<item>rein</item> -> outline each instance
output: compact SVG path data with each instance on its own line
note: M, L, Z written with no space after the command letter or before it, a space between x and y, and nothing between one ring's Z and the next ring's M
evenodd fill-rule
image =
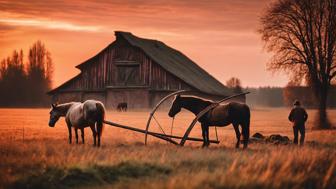
M171 126L171 136L173 132L174 121L175 115L172 119Z
M215 131L216 137L216 141L218 141L217 126L215 126Z

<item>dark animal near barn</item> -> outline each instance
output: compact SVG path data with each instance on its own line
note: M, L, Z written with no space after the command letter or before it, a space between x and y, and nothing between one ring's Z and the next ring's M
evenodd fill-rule
M78 143L78 129L82 130L81 131L81 135L83 144L84 144L84 127L90 127L92 131L94 143L94 146L98 145L99 148L103 127L103 123L105 115L105 107L101 102L93 100L88 100L82 103L80 102L73 102L56 105L57 104L52 104L52 108L50 112L49 126L53 128L60 117L64 117L68 128L69 134L69 143L72 144L72 132L71 127L75 128L76 143ZM98 137L98 142L95 141Z
M117 110L120 111L125 111L126 113L128 106L126 102L121 102L123 103L119 103L117 106Z
M237 141L236 148L239 148L241 134L239 128L240 124L242 132L244 148L247 148L248 144L250 128L250 111L249 107L245 104L234 102L230 102L226 104L220 104L209 111L198 120L201 123L203 140L204 140L203 147L209 146L209 126L221 126L223 127L232 124L234 128L236 135ZM206 100L190 96L183 96L177 95L174 100L168 114L170 117L174 117L178 113L184 108L188 110L197 115L204 109L215 102L208 100Z

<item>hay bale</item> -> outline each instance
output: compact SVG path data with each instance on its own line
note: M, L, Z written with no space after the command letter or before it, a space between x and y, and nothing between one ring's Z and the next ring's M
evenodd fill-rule
M262 134L258 132L252 135L253 139L254 138L264 139L266 137L262 135Z
M286 145L291 143L291 141L288 136L283 136L279 134L273 134L269 136L265 136L260 133L256 133L250 138L249 142L254 143L266 143L277 144L281 144Z

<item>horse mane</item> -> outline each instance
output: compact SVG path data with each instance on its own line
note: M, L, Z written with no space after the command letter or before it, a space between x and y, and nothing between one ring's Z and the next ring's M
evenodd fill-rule
M180 96L180 100L182 107L192 112L196 115L205 108L211 104L215 103L214 102L210 100L208 100L201 98L193 96Z
M208 105L214 103L214 101L207 99L194 96L190 95L185 95L187 96L179 96L185 100L189 101L193 101L199 103L204 103Z
M70 103L65 103L57 105L56 108L56 109L62 113L64 115L65 115L71 106L75 103L77 102L68 102Z

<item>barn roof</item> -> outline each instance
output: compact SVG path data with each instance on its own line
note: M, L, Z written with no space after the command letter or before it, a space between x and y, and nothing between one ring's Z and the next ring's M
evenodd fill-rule
M65 87L71 83L73 81L80 77L81 73L78 74L67 81L59 86L47 92L47 94L52 94L54 93L63 87Z
M161 66L167 71L174 75L193 87L203 92L210 94L224 96L230 95L234 92L228 88L199 66L185 55L179 51L168 46L160 41L150 39L146 39L135 36L129 32L124 32L116 31L115 33L117 37L121 36L125 39L132 45L141 49L153 60Z
M121 37L128 41L130 45L140 48L144 53L158 64L164 69L177 77L194 88L202 92L209 94L221 96L225 96L232 95L233 91L225 86L211 75L199 66L185 55L179 51L168 46L162 42L157 40L141 38L136 36L129 32L115 31L116 38ZM75 67L80 69L86 65L92 63L92 60L98 58L99 55L104 52L105 48L95 56L80 64ZM50 92L52 92L65 85L63 84Z

